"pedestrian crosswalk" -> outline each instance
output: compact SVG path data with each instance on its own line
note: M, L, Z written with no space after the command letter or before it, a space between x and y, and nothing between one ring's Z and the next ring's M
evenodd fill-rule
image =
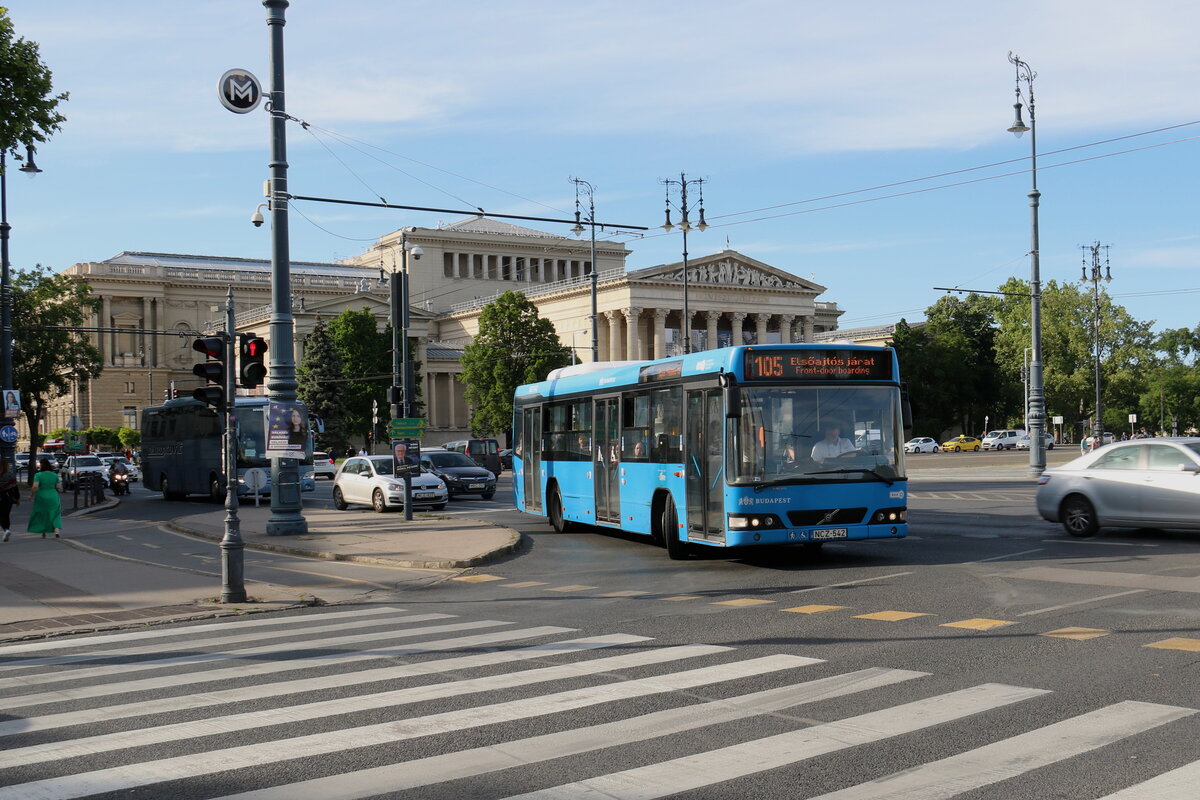
M718 788L734 797L738 780L779 780L778 796L852 800L944 799L993 786L1002 797L1004 782L1170 725L1190 726L1180 734L1195 740L1196 708L1125 700L1044 721L963 749L951 738L929 751L944 755L894 773L845 771L843 785L806 793L786 770L887 742L930 742L942 728L1046 701L1053 693L1042 687L964 680L952 689L929 690L933 674L881 665L841 671L826 652L783 653L700 643L669 643L622 631L587 635L567 627L378 607L255 618L0 646L0 798L81 798L122 794L277 800L426 796L437 787L453 787L448 796L644 800ZM1192 798L1200 773L1200 759L1118 790L1109 800Z

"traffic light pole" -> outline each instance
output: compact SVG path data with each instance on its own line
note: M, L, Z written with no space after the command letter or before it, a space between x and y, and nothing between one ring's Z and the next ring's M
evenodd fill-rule
M219 546L222 554L222 583L220 599L222 603L245 603L248 599L244 585L244 541L241 536L238 513L237 434L237 424L235 412L235 402L238 372L235 367L237 348L232 287L227 290L225 346L225 400L223 412L225 416L223 447L226 498L225 507L224 534Z
M274 403L294 403L297 398L294 347L294 324L291 301L286 140L285 81L283 39L284 13L289 4L288 0L264 0L270 41L270 88L268 109L271 127L270 204L272 230L270 344L269 377L267 384L270 401ZM302 513L300 486L299 460L294 458L271 458L271 514L266 526L268 535L303 535L309 531Z

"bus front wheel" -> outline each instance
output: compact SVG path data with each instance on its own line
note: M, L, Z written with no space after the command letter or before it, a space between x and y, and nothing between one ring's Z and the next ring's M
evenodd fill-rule
M215 503L222 503L225 499L225 494L220 480L216 475L210 476L209 491L210 500Z
M664 503L661 518L661 535L666 547L668 557L672 560L681 560L687 558L689 554L689 548L680 538L677 510L672 498L668 497Z
M175 492L170 488L168 478L163 474L160 479L161 492L165 500L172 501L182 499L183 495L177 492Z
M556 484L549 492L547 503L547 511L551 525L556 532L561 533L565 533L574 530L574 524L565 519L565 515L560 492Z

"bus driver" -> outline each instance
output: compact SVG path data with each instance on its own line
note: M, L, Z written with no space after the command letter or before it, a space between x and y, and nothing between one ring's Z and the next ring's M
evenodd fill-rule
M819 464L829 459L834 459L848 453L855 453L857 449L852 442L840 436L841 426L835 422L824 429L824 438L812 447L811 458Z

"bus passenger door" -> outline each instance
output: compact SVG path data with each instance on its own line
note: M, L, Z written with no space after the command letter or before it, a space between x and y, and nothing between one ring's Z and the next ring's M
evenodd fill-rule
M522 477L526 510L532 512L542 510L542 498L540 477L542 448L542 407L524 409L523 420L523 430Z
M620 523L620 466L618 456L620 445L619 410L619 398L609 398L595 401L594 418L595 437L592 456L596 519L603 522Z
M725 421L722 406L722 395L719 389L691 391L687 392L687 435L685 439L685 461L688 539L724 540L724 444L723 433Z

